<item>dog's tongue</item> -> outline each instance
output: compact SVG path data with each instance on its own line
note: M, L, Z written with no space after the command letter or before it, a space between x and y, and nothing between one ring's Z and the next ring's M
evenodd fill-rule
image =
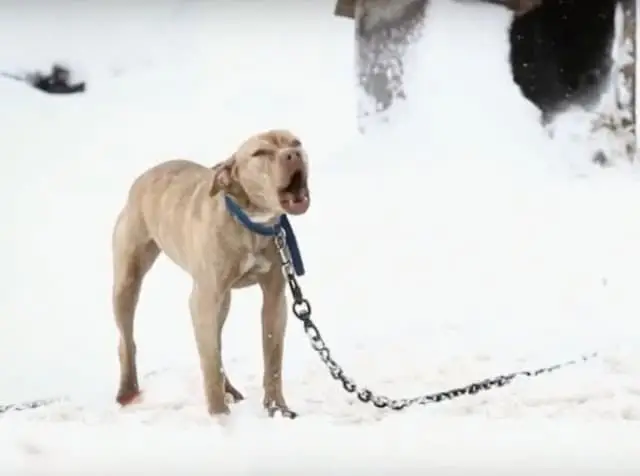
M298 194L291 193L287 193L283 200L283 204L287 212L293 214L301 214L306 212L309 207L309 199L308 194L301 190Z

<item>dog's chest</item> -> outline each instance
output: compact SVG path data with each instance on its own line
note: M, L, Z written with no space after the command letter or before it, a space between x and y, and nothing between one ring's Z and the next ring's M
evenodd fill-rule
M260 276L266 274L271 270L273 264L260 250L255 252L249 252L240 262L238 272L238 278L233 286L236 288L250 286L257 283Z
M271 268L272 264L263 254L259 253L250 253L243 259L240 265L240 276L245 276L250 274L257 275L264 274L268 272Z
M256 284L260 276L269 272L273 265L273 261L268 258L267 251L272 242L272 238L264 237L253 234L247 234L242 237L241 246L242 250L238 267L238 278L233 287L244 287Z

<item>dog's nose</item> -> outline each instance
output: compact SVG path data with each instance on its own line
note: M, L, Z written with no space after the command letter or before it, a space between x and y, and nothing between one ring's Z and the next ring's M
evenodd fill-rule
M283 155L283 159L288 162L293 162L302 160L302 156L299 150L295 149L290 149L286 151L285 151Z

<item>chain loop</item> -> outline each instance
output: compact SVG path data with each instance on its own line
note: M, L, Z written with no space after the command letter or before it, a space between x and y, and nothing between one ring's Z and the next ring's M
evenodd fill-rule
M360 386L351 378L346 375L342 367L332 358L330 350L323 339L319 330L311 318L311 306L309 301L304 297L294 272L286 242L286 236L284 230L280 230L275 237L275 244L280 256L282 269L293 297L292 312L302 322L304 331L308 338L312 348L318 355L333 379L341 383L345 391L350 394L355 394L359 401L372 404L376 407L381 409L388 408L395 411L399 411L415 405L426 405L454 399L468 395L473 395L496 388L501 388L513 382L516 378L525 377L534 377L551 372L589 360L597 356L597 353L585 355L581 358L531 370L525 370L497 376L459 387L415 397L394 399L383 395L375 394L372 390Z
M58 401L58 399L39 399L20 403L0 404L0 414L11 412L18 412L35 409L45 406L49 405Z

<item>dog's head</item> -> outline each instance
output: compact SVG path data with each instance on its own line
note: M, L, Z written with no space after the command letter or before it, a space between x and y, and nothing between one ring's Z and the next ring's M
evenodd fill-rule
M272 130L251 137L241 145L230 159L214 167L215 174L210 194L214 195L221 190L230 191L235 186L241 188L253 205L269 213L300 215L308 210L310 203L310 194L308 186L308 160L307 155L299 139L288 130Z

